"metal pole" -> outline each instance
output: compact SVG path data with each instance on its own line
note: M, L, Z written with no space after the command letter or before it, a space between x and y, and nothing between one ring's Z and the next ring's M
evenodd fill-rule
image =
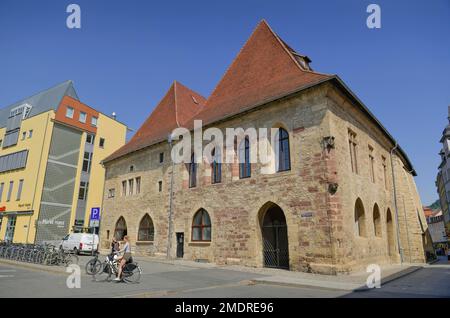
M173 194L174 172L174 161L171 155L170 157L172 162L171 165L171 178L169 191L169 201L168 222L168 233L167 252L167 256L166 254L167 259L171 259L172 242L173 230ZM173 144L172 136L169 134L168 141L170 148L171 153Z
M393 185L394 203L396 220L397 226L396 225L397 239L397 243L400 255L400 260L402 265L404 260L403 250L401 246L400 239L399 221L398 212L397 197L395 179L394 166L393 157L393 153L398 147L398 145L396 141L394 148L390 151L390 156L392 175Z
M106 169L105 165L103 161L101 161L101 165L104 170L104 174L102 188L102 196L101 207L99 213L100 213L98 223L98 239L97 252L99 252L101 246L100 235L101 237L100 233L102 221L102 215L104 214L103 209L104 211L104 203L105 193L106 173Z
M409 237L409 232L407 218L406 208L404 196L402 194L402 198L404 210L404 215L406 228L406 232L408 245L409 256L409 260L410 264L412 262L412 258L411 247ZM420 223L420 220L419 221Z

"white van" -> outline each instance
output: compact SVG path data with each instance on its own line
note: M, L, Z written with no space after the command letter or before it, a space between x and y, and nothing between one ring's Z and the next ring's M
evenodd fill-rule
M90 253L93 251L97 251L98 249L99 238L97 234L81 233L71 233L62 239L60 246L63 250L67 251L71 251L77 254L84 252Z

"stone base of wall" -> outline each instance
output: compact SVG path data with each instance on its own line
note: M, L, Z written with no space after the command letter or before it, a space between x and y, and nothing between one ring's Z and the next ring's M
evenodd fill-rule
M381 266L391 264L399 264L400 258L398 254L390 257L377 257L373 259L363 259L356 261L349 262L345 264L312 263L304 264L300 263L295 265L291 263L290 268L291 271L305 272L326 275L345 275L360 271L365 271L369 264L377 264ZM230 257L226 258L219 258L215 259L210 257L209 258L201 259L193 255L185 254L183 259L191 261L200 261L212 263L219 265L238 265L256 268L262 268L262 265L258 265L256 261L251 259L237 258ZM148 256L166 259L166 253L158 252L151 241L131 244L133 255L138 256ZM103 248L99 251L102 253L109 253L110 249Z
M155 256L156 249L153 242L138 242L134 245L135 255L144 256Z

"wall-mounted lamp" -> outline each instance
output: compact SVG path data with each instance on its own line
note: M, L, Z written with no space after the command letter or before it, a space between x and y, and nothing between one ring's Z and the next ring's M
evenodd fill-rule
M333 136L326 136L325 138L324 136L322 141L324 149L331 150L329 149L335 148L335 137Z
M328 190L331 195L333 195L337 192L338 188L338 184L336 183L329 183L328 186Z

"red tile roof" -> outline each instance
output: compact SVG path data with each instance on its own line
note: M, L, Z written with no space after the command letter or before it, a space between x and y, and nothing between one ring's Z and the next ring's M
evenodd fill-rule
M131 139L124 145L104 160L106 162L123 156L131 152L136 151L166 139L173 129L184 126L189 119L204 105L206 99L202 96L176 81L171 86L166 94L146 120Z
M166 95L130 141L124 146L103 161L109 161L164 140L174 128L181 126L192 128L194 119L201 119L205 125L245 111L260 104L283 97L303 87L311 86L325 80L332 78L332 76L315 72L307 68L303 68L299 63L299 57L304 57L308 63L310 59L297 53L276 35L263 19L258 25L222 78L211 95L206 101L203 97L175 81ZM194 102L192 96L197 100L198 104Z
M435 210L434 212L431 208L427 207L423 207L425 217L432 217L435 212Z
M318 73L302 68L294 54L298 54L288 46L272 30L264 19L258 25L220 81L207 101L202 112L196 115L196 119L202 119L204 125L241 112L259 104L282 97L302 87L311 85L330 78L332 76Z

